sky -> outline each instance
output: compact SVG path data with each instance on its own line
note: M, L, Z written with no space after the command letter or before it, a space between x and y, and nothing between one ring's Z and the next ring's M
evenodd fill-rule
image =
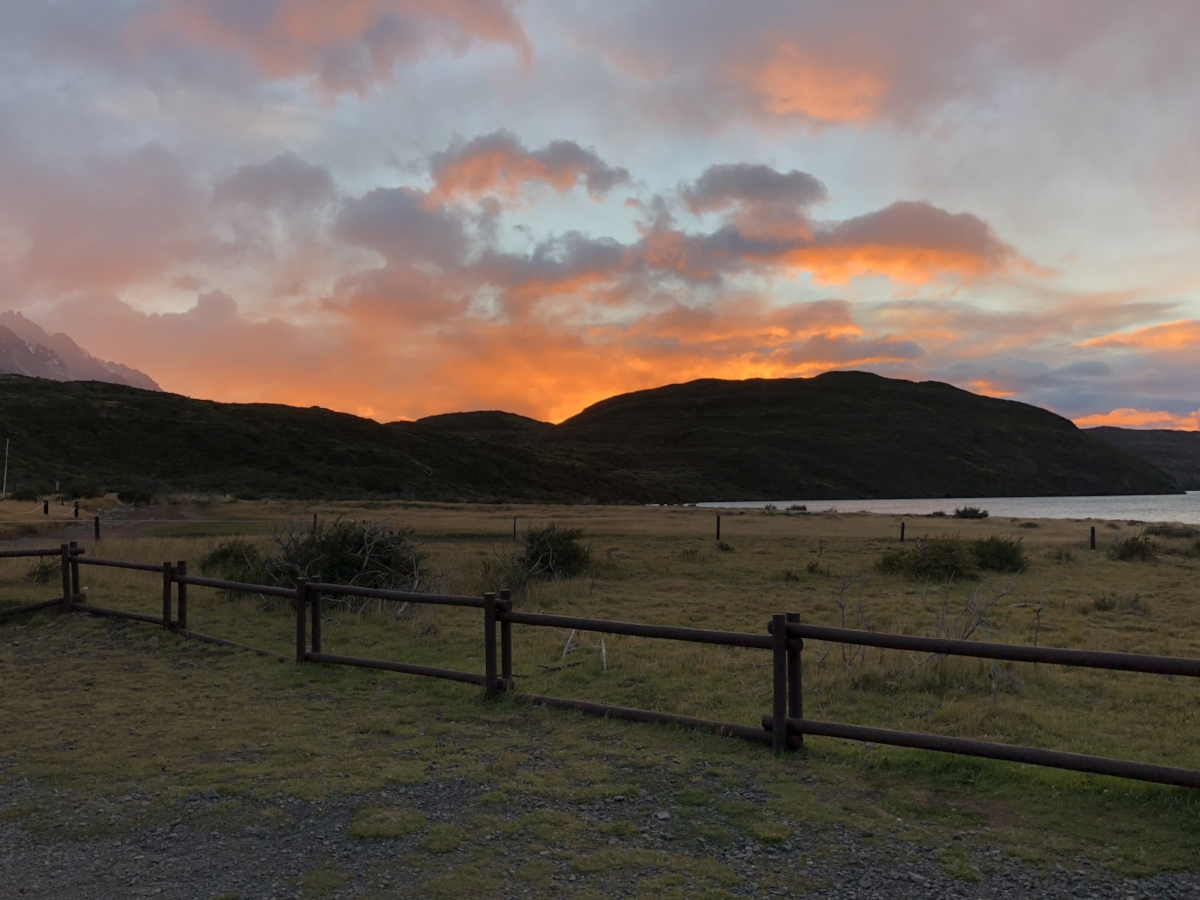
M0 7L0 305L72 337L95 355L142 369L167 390L214 400L324 406L386 421L460 410L501 409L557 422L610 395L700 378L807 377L834 369L860 369L1035 403L1087 425L1200 429L1200 4L1190 0L959 3L955 0L677 0L524 0L6 0Z

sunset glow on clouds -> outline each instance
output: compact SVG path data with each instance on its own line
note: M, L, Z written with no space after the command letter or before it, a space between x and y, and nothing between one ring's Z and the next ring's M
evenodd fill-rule
M854 367L1038 403L1085 423L1200 429L1200 171L1197 167L1200 7L1185 0L1141 8L1076 0L1037 12L1014 0L979 10L938 0L823 4L676 2L588 4L483 0L246 0L94 0L54 4L17 0L0 10L0 285L6 304L103 357L142 369L168 390L211 399L319 405L386 419L495 407L558 421L611 394L703 377L786 377Z

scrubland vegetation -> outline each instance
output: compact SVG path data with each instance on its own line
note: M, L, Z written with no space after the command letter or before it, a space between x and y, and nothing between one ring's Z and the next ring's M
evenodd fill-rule
M231 822L263 814L243 797L365 795L383 786L459 778L488 784L496 798L634 795L651 783L719 798L723 786L754 785L772 798L764 806L728 808L725 827L784 841L796 822L906 836L933 846L998 846L1041 865L1082 854L1128 874L1193 867L1200 834L1200 799L1186 791L1026 767L810 738L804 758L676 729L596 720L529 707L516 697L485 703L474 688L421 678L278 661L188 643L157 629L45 612L0 625L2 779L31 778L61 790L77 808L138 783L156 798L139 816L167 816L180 798L213 787L229 798ZM806 621L915 634L1186 656L1200 656L1200 553L1193 533L1112 523L1094 553L1088 549L1088 522L908 519L908 543L898 544L899 519L884 516L724 510L721 545L714 540L712 512L689 508L561 507L224 503L190 510L177 521L130 525L95 548L106 556L147 561L204 559L224 573L299 572L304 560L378 535L388 564L320 575L333 580L369 577L470 595L504 586L518 589L517 608L616 619L764 632L771 613L797 610ZM1183 679L923 656L809 641L802 656L806 714L813 718L972 737L1199 768L1200 686ZM754 724L771 706L768 653L606 636L517 627L514 634L518 689ZM323 638L327 651L482 671L481 625L477 612L376 602L328 609ZM293 619L275 603L192 590L191 627L289 655ZM160 606L158 582L146 574L84 568L90 602L153 614ZM99 834L131 826L130 820L92 820L51 801L7 813L31 827ZM24 602L47 595L25 560L0 562L3 602ZM414 817L367 806L354 827L363 835L426 827ZM569 822L525 843L531 848L588 850L592 836ZM484 805L469 812L474 828L509 829ZM315 510L321 524L279 540L286 521L309 523ZM1124 552L1130 541L1152 542L1154 554Z

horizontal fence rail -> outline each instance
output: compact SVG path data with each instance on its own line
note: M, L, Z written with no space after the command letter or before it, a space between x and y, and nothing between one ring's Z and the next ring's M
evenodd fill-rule
M189 585L290 599L295 606L295 661L364 668L450 680L483 687L488 698L514 690L512 625L519 625L772 651L772 710L757 727L576 699L528 694L519 695L532 704L636 722L676 725L772 746L775 750L802 749L805 734L1021 763L1200 789L1200 771L1054 750L808 719L803 714L801 657L805 639L932 654L1200 678L1200 659L1088 650L1065 649L905 635L805 624L796 613L773 615L765 634L615 621L514 611L508 590L476 597L393 590L297 580L295 587L261 585L187 575L187 562L154 564L88 557L72 543L58 548L0 551L0 558L59 557L62 574L61 597L0 609L0 617L54 608L159 625L182 637L281 659L292 657L189 629L187 619ZM321 634L323 598L342 596L476 609L483 613L484 670L482 674L411 663L356 657L323 652ZM154 616L86 604L78 582L81 564L154 573L162 578L162 614Z
M732 647L771 649L773 642L772 636L743 632L733 632L599 620L566 616L512 612L501 613L501 619L517 624L568 629L582 631L710 644Z
M319 582L309 582L307 586L310 592L318 592L335 596L354 596L364 598L420 603L433 605L454 606L482 609L485 602L479 597L446 595L371 588L347 585L341 585Z
M241 592L294 599L297 595L296 589L277 586L261 585L186 575L173 578L174 583L206 587L233 592ZM150 567L150 571L162 572L162 566Z
M907 732L839 723L789 718L787 724L791 744L798 745L794 736L805 734L934 751L1063 769L1191 788L1200 788L1200 771L1073 753L921 733ZM763 725L768 732L773 728L773 720L764 716Z
M162 574L163 568L161 564L153 564L80 556L77 560L78 564L83 565L117 568L129 570L152 572Z
M791 623L786 626L788 636L831 642L928 653L938 655L951 655L1019 662L1025 662L1200 678L1200 660L1196 659L1101 651L1036 647L1030 646L879 633L859 630Z

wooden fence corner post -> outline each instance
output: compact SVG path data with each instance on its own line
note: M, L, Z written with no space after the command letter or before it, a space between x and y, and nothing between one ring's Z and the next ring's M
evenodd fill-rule
M77 560L77 556L79 552L77 541L71 541L69 545L71 560L71 574L72 592L73 600L79 596L81 592L80 583L80 575L79 564Z
M788 676L788 662L786 620L785 614L774 614L769 628L773 638L773 677L772 744L774 752L781 753L787 749Z
M60 545L61 560L62 598L62 607L65 612L71 612L73 604L72 584L71 575L71 560L69 543Z
M295 611L296 615L296 631L295 660L298 665L306 662L307 652L306 642L307 588L307 579L299 578L296 581Z
M485 690L487 698L494 697L498 692L496 630L496 593L487 591L483 596L484 606L485 675Z
M803 640L798 637L789 637L788 646L788 683L789 687L788 702L788 719L803 719L802 682L802 658ZM786 615L786 624L800 624L800 615L797 611ZM798 733L797 749L803 749L803 733Z
M512 624L506 614L512 610L511 589L502 589L499 593L501 664L501 678L500 689L505 692L513 692L514 686L512 644Z
M179 579L177 590L177 606L176 625L179 630L184 631L188 630L187 584ZM176 566L176 574L178 578L185 578L187 574L187 564L186 560L179 560Z
M162 628L170 630L172 622L172 595L173 573L172 564L168 561L164 561L162 565L163 577L162 610Z

